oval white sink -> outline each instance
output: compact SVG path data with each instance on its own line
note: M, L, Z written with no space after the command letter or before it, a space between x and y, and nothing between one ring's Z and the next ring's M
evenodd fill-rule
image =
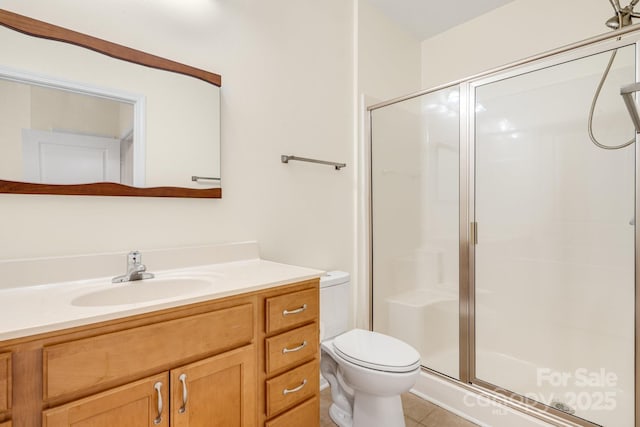
M156 278L138 281L128 282L120 284L113 284L110 288L92 292L75 298L71 301L72 305L81 306L125 305L181 296L204 290L212 285L212 281L196 278Z

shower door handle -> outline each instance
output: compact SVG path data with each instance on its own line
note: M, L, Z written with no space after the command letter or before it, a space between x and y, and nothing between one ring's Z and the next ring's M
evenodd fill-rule
M476 222L471 222L470 225L470 234L469 238L471 246L472 245L477 245L478 243L478 223Z

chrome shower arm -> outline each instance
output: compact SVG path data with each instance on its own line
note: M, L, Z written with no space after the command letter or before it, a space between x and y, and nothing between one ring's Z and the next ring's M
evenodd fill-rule
M633 93L640 91L640 83L638 82L625 86L620 89L620 93L628 110L637 133L640 133L640 116L636 107L635 101L633 97Z

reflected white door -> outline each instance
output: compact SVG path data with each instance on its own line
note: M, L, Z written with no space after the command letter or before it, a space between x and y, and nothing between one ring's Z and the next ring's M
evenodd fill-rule
M120 140L110 138L59 132L53 132L25 129L23 133L23 159L24 181L28 182L52 184L73 184L103 182L120 182Z

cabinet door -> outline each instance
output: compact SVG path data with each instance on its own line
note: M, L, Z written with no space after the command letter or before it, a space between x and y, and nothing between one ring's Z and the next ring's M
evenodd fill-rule
M11 386L12 382L11 367L11 353L0 354L0 412L6 411L11 408Z
M142 427L169 427L167 403L168 391L168 373L164 373L82 399L70 403L65 405L44 411L43 416L43 427Z
M256 403L257 392L256 354L254 344L243 347L175 369L171 371L171 384L172 404L171 409L172 427L256 427L257 419Z

